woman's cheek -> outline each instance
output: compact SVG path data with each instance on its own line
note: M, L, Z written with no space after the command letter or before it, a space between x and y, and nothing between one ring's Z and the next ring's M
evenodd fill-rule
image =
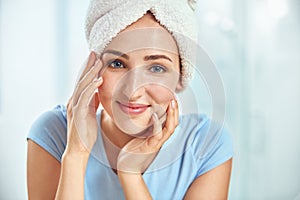
M113 92L117 82L118 78L115 73L112 73L108 71L105 71L102 77L103 77L103 81L102 85L98 88L100 90L98 91L104 94L101 96L109 97L111 98Z
M160 86L155 86L151 85L153 86L149 89L149 92L151 95L154 101L158 104L162 106L163 106L166 110L169 103L173 98L174 100L174 93L170 90L164 87Z
M112 88L111 84L108 83L110 82L105 82L105 79L102 80L104 80L102 85L99 87L98 88L99 99L103 106L104 105L108 105L112 99L112 91L111 86Z

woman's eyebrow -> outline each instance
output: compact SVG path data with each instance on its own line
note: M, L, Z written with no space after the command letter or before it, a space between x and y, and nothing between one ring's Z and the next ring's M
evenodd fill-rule
M165 59L171 62L173 62L168 56L162 55L148 55L150 56L145 56L144 59L146 61L150 60Z
M105 50L102 54L102 56L106 53L108 53L113 54L117 56L122 57L128 60L129 58L130 57L126 54L119 51L108 49L109 50Z

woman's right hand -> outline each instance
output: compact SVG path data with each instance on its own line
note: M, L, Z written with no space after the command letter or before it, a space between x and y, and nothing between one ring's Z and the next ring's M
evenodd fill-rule
M100 102L96 92L98 87L102 84L103 80L97 77L102 66L102 62L96 59L95 53L91 52L87 63L77 83L73 94L69 100L67 106L67 146L62 159L60 172L61 172L58 186L55 199L59 200L62 199L84 199L84 181L87 163L89 156L97 137L98 125L96 118L96 112Z
M95 142L97 137L98 125L96 117L96 111L99 106L100 102L98 96L96 92L98 87L103 83L102 76L98 78L98 74L102 66L102 62L98 59L98 61L94 52L91 52L89 58L85 67L77 83L73 94L69 100L67 106L67 117L68 131L67 146L64 155L78 155L78 153L82 154L89 155Z

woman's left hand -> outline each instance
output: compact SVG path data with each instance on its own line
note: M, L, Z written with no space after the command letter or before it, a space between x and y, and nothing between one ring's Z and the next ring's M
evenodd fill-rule
M171 100L167 109L167 115L165 124L163 128L160 122L156 113L152 115L153 128L153 132L152 136L145 138L134 138L123 147L119 154L117 162L117 168L118 172L124 173L137 174L141 174L147 169L154 159L162 146L168 139L173 133L178 124L178 116L179 114L178 109L178 105L176 100Z

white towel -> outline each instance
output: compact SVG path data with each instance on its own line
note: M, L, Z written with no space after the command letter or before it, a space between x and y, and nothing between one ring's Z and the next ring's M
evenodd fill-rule
M155 16L156 20L168 30L173 36L177 43L181 60L182 70L182 83L184 87L188 81L192 76L196 50L195 49L197 42L197 27L196 16L194 12L195 0L91 0L87 13L86 22L86 36L90 50L100 54L113 38L121 31L144 15L148 10Z

